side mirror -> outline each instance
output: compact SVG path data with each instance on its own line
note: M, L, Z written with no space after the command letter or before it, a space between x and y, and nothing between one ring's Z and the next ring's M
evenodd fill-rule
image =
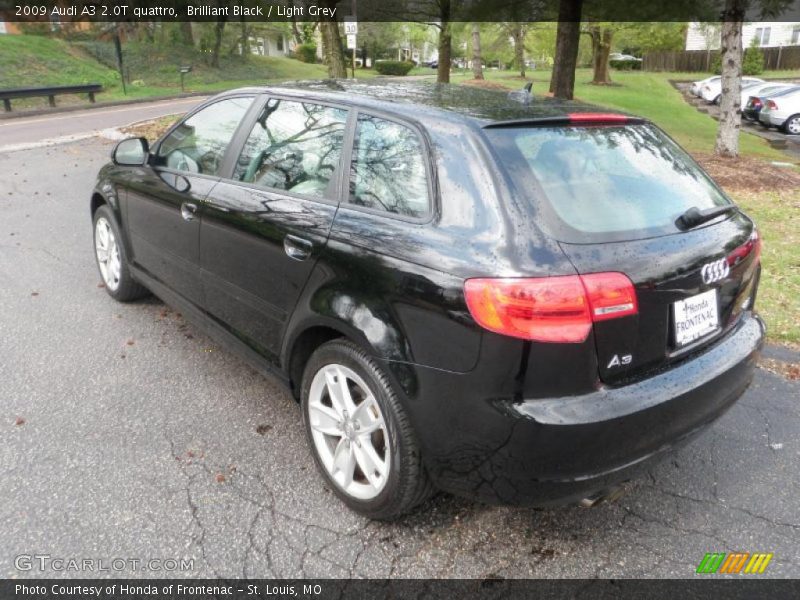
M144 138L129 138L119 142L112 152L111 158L115 164L123 166L143 166L147 160L149 153L149 142Z

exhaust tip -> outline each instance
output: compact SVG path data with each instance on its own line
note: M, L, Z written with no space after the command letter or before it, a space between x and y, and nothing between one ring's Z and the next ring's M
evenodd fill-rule
M622 484L596 493L580 500L579 505L585 508L591 508L601 504L615 502L625 494L627 490Z

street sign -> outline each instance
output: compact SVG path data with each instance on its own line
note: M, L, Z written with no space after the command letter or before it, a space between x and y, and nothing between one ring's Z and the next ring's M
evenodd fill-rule
M354 34L348 34L347 37L347 49L352 50L356 49L357 45L356 44L356 35Z
M345 16L344 19L344 30L346 35L356 35L358 32L358 24L355 16Z

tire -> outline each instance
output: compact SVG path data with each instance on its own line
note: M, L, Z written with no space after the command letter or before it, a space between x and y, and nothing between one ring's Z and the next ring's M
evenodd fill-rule
M106 290L111 297L120 302L127 302L135 300L149 294L148 290L133 279L128 266L127 257L124 246L121 242L122 237L112 210L106 205L102 205L95 212L93 216L93 239L95 251L95 259Z
M783 124L780 129L785 133L791 135L796 135L800 134L800 114L796 114L789 117Z
M358 346L342 338L322 344L311 356L304 370L301 392L301 403L307 439L319 471L336 495L352 510L371 519L390 520L407 513L430 496L433 490L422 461L419 446L408 417L382 368Z

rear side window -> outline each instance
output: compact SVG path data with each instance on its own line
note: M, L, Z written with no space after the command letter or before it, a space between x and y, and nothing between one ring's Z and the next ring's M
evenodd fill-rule
M411 128L395 122L368 115L360 115L358 119L350 170L349 203L371 209L404 216L418 218L426 216L429 212L429 200L424 148L418 134Z
M730 203L722 193L687 154L651 124L628 126L575 126L534 128L516 127L486 129L487 134L519 191L537 199L544 226L558 239L572 243L633 239L677 232L676 219L691 206L703 209Z
M342 149L347 114L346 110L321 105L276 99L271 99L265 106L246 142L235 167L234 179L267 188L281 190L313 197L324 197L339 163Z
M159 147L158 154L165 166L182 171L212 175L218 174L226 150L240 122L253 101L253 97L237 97L219 101L204 108L191 116L173 130L164 140Z

